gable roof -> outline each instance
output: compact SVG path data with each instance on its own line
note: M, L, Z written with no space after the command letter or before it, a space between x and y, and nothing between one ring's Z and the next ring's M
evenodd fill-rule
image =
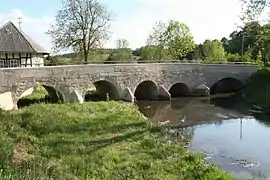
M24 33L17 28L13 23L10 21L0 28L0 52L6 52L29 53L39 53L48 54L48 51L47 51L42 47L35 42L29 37Z

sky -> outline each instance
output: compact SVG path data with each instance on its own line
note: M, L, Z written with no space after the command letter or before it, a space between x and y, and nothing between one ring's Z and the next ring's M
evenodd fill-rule
M228 37L231 32L237 29L240 22L239 17L241 9L240 0L100 0L100 2L106 5L109 11L113 12L113 20L111 24L111 29L110 40L104 44L105 47L112 48L116 46L116 40L122 38L127 39L132 49L138 48L144 45L155 23L159 21L163 21L176 20L186 24L190 29L196 43L201 43L207 39L220 39L223 37ZM50 37L45 34L53 23L58 9L61 8L61 0L42 0L38 1L34 0L9 0L1 3L0 10L0 24L1 26L11 20L18 27L18 17L22 18L22 30L34 40L46 49L51 51L52 45L50 41Z

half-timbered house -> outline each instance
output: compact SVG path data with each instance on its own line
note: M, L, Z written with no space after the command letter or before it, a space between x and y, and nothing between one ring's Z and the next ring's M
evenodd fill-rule
M44 66L44 57L50 54L42 47L35 42L28 36L22 31L15 26L12 22L8 22L0 28L0 68L23 67L35 67Z

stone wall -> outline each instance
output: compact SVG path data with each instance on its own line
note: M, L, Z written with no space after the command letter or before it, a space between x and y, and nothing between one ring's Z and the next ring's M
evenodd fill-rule
M106 64L82 65L47 67L18 68L2 69L0 71L0 94L5 93L10 95L16 109L16 104L20 96L26 91L36 86L37 83L54 88L56 91L61 93L66 101L71 102L83 102L84 97L87 89L92 86L96 81L106 81L112 84L119 93L119 98L124 100L131 101L137 86L144 81L152 81L157 85L157 89L162 89L161 96L168 94L170 87L176 83L185 83L191 90L203 84L210 88L215 83L224 78L230 77L238 79L243 82L247 80L249 76L257 70L257 67L253 66L233 65L214 65L166 63L162 64L152 63L154 64ZM0 98L0 105L6 104Z

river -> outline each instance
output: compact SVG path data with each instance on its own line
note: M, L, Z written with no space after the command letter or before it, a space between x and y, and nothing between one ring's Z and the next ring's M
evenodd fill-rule
M175 137L188 148L192 151L206 153L208 163L217 164L237 178L245 180L254 179L263 180L270 179L270 145L269 141L270 135L270 120L259 112L251 109L240 96L236 96L228 98L222 98L210 99L209 97L189 98L184 98L174 99L170 102L164 101L143 101L137 103L141 112L147 117L151 119L152 122L167 126Z

